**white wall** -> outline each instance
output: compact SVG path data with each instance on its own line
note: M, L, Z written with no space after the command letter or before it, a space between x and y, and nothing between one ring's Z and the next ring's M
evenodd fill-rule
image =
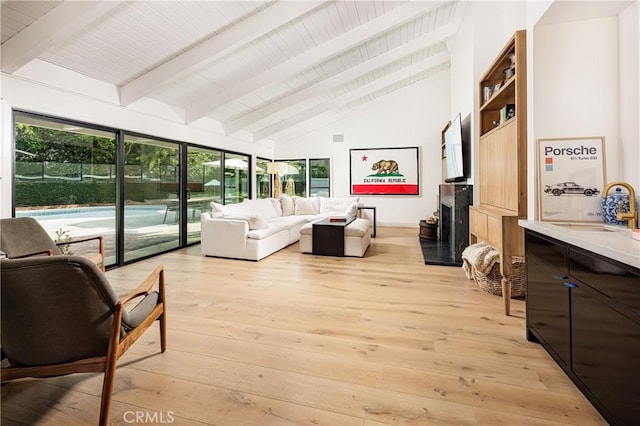
M533 137L529 138L530 147L538 138L586 136L605 136L606 181L622 180L628 182L637 190L640 186L640 174L638 166L640 161L639 134L638 84L639 80L638 61L638 2L616 15L549 24L543 22L558 20L553 18L554 6L550 8L545 17L535 27L534 44L533 91L535 98L529 102L533 109ZM529 162L529 167L536 169L536 159L534 155ZM529 217L537 217L537 212L529 208Z
M420 196L361 196L363 204L377 206L377 220L380 225L417 227L420 220L425 219L436 210L438 187L441 181L441 131L452 117L450 113L449 94L450 81L449 72L442 72L432 77L387 95L353 110L349 115L322 128L282 145L278 144L275 149L275 158L318 157L332 157L331 191L334 196L349 196L349 148L420 147ZM345 141L341 143L332 143L332 134L343 134Z
M0 143L0 217L11 217L11 208L12 196L11 192L12 184L12 169L13 159L11 155L11 138L10 134L12 130L11 127L11 118L10 109L6 107L5 99L0 99L0 129L2 141ZM4 137L9 133L9 139Z
M617 25L615 17L603 18L537 27L535 37L534 85L536 96L534 107L534 128L536 138L591 136L605 135L606 151L609 175L619 169L618 104L618 72L617 41Z
M538 198L537 193L536 150L534 126L535 121L534 112L534 108L530 106L536 102L536 92L534 89L535 40L535 26L545 14L552 5L554 1L540 1L538 2L528 2L526 11L527 23L527 77L527 100L528 104L527 113L527 139L528 143L527 156L528 160L527 177L528 198L527 201L527 217L532 219L537 217L537 208Z
M636 2L619 15L618 23L619 27L618 35L619 51L619 89L620 93L619 114L620 120L619 134L620 178L632 183L640 200L640 67L640 3ZM610 173L610 178L615 177Z
M448 44L451 51L451 82L450 95L451 103L450 116L454 118L456 114L461 113L463 121L468 114L471 118L471 140L469 144L470 152L470 162L471 170L465 172L468 177L466 184L474 185L475 170L478 170L477 163L476 147L477 133L476 124L477 118L475 113L478 107L476 97L476 77L474 63L474 54L475 50L474 41L474 25L472 12L473 4L467 2L465 14L458 33Z

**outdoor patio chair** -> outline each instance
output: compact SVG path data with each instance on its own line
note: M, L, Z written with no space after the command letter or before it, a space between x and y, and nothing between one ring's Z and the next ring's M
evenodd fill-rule
M104 372L99 424L106 425L115 378L116 361L155 321L159 320L161 352L166 350L165 276L163 266L159 266L130 294L119 300L105 276L93 262L78 256L39 256L20 259L4 259L0 261L1 300L0 304L1 342L4 358L0 372L2 383L26 377L41 378L77 373ZM143 298L130 309L125 308L126 304L139 297ZM157 282L159 290L151 291Z
M69 241L56 243L47 233L41 225L34 218L28 217L21 217L19 218L8 218L0 219L0 248L6 255L6 257L14 259L40 255L62 255L61 247L73 245L78 243L96 240L98 244L98 251L80 254L80 256L88 258L98 265L103 272L105 271L104 246L104 240L103 236L95 236L83 238L74 238Z

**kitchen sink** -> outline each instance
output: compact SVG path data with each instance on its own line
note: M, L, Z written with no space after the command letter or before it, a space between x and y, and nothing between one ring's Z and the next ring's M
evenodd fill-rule
M619 227L611 225L599 224L587 224L579 223L581 224L571 223L555 223L554 225L570 230L577 231L600 232L617 232L627 229L623 227Z

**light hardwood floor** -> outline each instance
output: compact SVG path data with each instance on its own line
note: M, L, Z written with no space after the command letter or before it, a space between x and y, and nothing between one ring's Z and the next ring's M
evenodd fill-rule
M199 245L107 272L108 278L122 295L139 283L157 264L164 264L167 272L168 314L168 352L159 354L158 326L154 326L119 362L110 417L111 424L153 423L160 424L381 426L387 424L410 425L590 425L607 424L540 346L526 341L523 300L512 301L512 317L504 316L501 298L480 292L459 268L424 265L416 229L381 227L364 258L333 258L299 254L297 243L259 262L237 261L202 257ZM78 425L97 423L102 374L79 374L64 377L16 382L2 385L1 425L24 424Z

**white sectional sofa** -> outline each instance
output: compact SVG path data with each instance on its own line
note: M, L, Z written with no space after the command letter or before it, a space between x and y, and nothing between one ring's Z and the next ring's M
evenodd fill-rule
M308 198L284 196L277 198L246 200L239 204L222 205L211 202L211 211L201 213L201 250L203 255L209 256L253 260L259 260L299 240L301 228L305 225L332 215L353 216L357 214L358 197L335 198L315 197Z

